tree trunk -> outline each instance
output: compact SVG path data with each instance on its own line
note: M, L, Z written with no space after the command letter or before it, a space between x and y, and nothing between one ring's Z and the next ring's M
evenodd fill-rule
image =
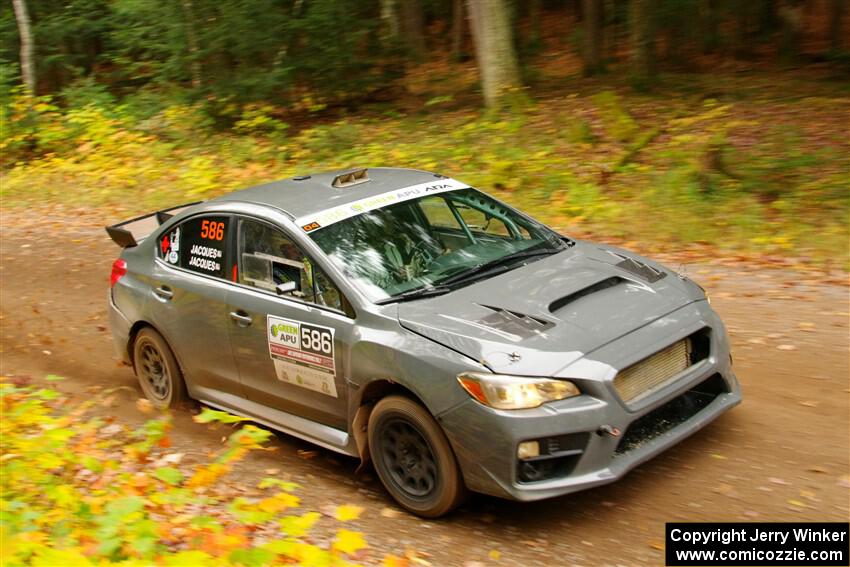
M463 47L464 25L465 21L464 12L464 0L453 0L452 21L452 29L451 33L452 39L451 55L453 60L460 61L463 57Z
M420 0L401 0L400 5L400 15L402 36L404 43L413 59L419 61L424 57L426 50L423 28L424 26L422 6Z
M584 18L583 27L584 33L583 44L583 70L585 76L591 76L603 70L603 62L602 58L603 46L603 0L583 0L583 6Z
M842 42L843 19L847 9L848 0L830 0L829 5L829 31L830 51L837 54L843 47Z
M603 12L603 21L602 28L603 38L602 42L603 46L603 59L613 61L618 60L618 49L620 24L618 23L617 10L617 4L616 0L604 0L602 14Z
M655 49L653 17L653 0L630 0L630 34L631 38L630 55L631 73L633 82L640 88L648 88L655 75Z
M393 43L399 37L399 20L396 0L381 0L380 5L380 18L382 23L381 27L383 40L387 43Z
M508 7L505 0L467 0L468 9L486 107L495 108L501 105L506 95L521 86L517 58L512 37L512 30L509 24Z
M33 57L33 41L31 29L31 23L25 0L13 0L13 7L19 31L20 41L20 62L22 75L25 87L29 92L29 94L35 94L36 84L36 78Z
M191 80L193 88L199 89L202 85L202 75L201 71L199 47L195 27L192 0L182 0L181 2L185 23L189 54L189 64Z
M719 42L719 8L716 0L699 0L698 7L698 15L700 23L699 30L701 49L704 54L714 53L717 50Z
M535 50L540 48L542 42L541 23L541 0L529 0L529 26L530 30L528 40L528 46Z
M779 18L781 22L781 27L779 49L780 55L785 58L792 59L798 56L800 51L803 27L803 11L804 7L801 2L793 1L785 1L780 4L779 9Z

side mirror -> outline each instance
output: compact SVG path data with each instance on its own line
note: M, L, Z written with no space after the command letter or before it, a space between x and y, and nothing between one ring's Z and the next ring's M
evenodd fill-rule
M297 282L293 281L289 281L277 285L275 288L277 294L282 295L294 292L294 291L298 290L299 286Z

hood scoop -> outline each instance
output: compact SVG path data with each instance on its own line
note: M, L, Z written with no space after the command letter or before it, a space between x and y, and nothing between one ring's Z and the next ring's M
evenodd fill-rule
M646 264L627 256L608 250L607 252L620 260L620 261L614 265L622 269L638 276L645 280L649 283L653 283L667 276L665 272L654 268Z
M480 306L492 311L492 313L475 321L478 325L482 325L495 330L521 338L526 338L546 330L554 326L554 323L546 320L520 313L515 312L501 308L479 304Z
M621 284L627 283L629 281L616 275L602 280L589 286L556 300L549 305L549 311L554 314L569 304L574 302L581 298Z

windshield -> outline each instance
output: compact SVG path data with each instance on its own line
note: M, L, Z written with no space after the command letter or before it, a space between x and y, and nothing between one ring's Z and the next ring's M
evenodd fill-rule
M376 209L322 228L309 234L331 259L373 301L379 301L439 285L444 281L457 282L466 271L471 272L490 264L533 256L538 251L542 255L559 251L565 247L563 240L550 229L508 208L498 201L476 190L468 188L418 198Z

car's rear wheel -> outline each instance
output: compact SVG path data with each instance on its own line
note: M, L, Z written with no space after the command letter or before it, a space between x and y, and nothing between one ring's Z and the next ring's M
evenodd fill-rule
M415 514L426 517L437 517L448 513L461 503L466 494L466 489L456 460L446 436L428 411L419 404L409 398L393 395L382 399L375 406L370 417L368 427L369 446L375 468L383 484L398 503Z
M161 409L174 407L185 401L188 397L181 370L172 351L162 336L152 328L145 328L140 331L135 339L133 353L134 369L144 394L157 408Z

